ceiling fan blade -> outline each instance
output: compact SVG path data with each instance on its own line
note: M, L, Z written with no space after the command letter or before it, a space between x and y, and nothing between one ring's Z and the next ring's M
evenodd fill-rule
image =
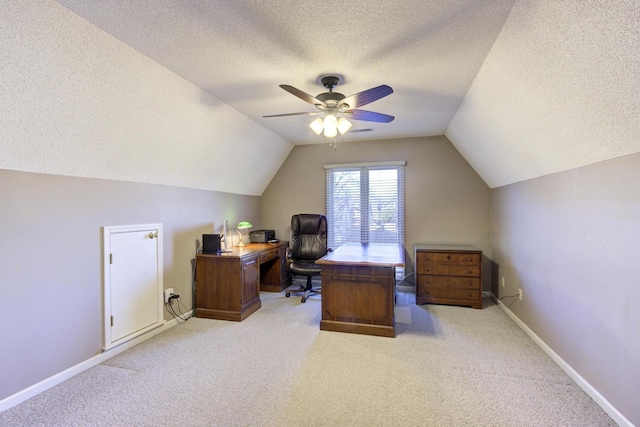
M326 107L325 103L310 95L292 86L282 84L280 87L290 93L308 103L314 105L318 105Z
M263 118L282 117L288 116L305 115L316 115L321 113L317 111L315 112L307 112L287 113L281 114L269 115L263 116Z
M353 109L351 110L347 110L343 113L349 116L349 118L356 120L375 122L384 123L388 123L394 120L395 117L390 115L364 110Z
M369 89L347 97L342 100L339 104L348 104L349 108L357 108L382 98L393 93L393 89L386 85L380 85L380 86Z

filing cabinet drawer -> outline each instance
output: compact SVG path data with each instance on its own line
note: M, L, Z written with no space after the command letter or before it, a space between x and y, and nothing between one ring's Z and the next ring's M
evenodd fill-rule
M437 299L460 300L477 301L480 297L480 290L449 288L422 288L416 295L417 297L421 297Z
M480 279L477 277L471 277L467 278L463 277L435 276L425 275L418 275L418 287L441 288L475 289L480 289Z
M415 259L418 264L425 263L448 264L465 265L478 265L480 261L481 255L479 254L457 253L431 252L419 252L418 255L421 259Z
M444 275L477 277L480 273L480 265L466 265L446 264L426 263L417 268L417 274Z

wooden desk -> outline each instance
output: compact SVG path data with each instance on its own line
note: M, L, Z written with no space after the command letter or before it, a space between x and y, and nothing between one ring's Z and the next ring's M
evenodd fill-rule
M390 337L395 337L394 305L395 301L395 267L404 267L404 246L397 244L371 244L348 243L315 262L321 266L322 294L322 316L320 324L320 330L345 332Z
M232 252L216 255L198 254L196 264L196 317L200 317L225 320L242 321L261 307L260 291L280 292L291 285L291 276L289 268L286 262L286 250L289 242L280 242L275 244L263 243L254 243L248 244L244 247L234 247Z

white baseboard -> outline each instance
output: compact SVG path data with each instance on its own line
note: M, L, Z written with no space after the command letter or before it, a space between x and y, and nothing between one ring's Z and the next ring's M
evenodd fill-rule
M178 321L175 318L166 322L145 334L110 349L50 377L43 380L0 401L0 412L7 410L63 382L68 379L101 363L123 352L128 349L157 335L177 325ZM193 310L185 314L187 319L192 313Z
M634 427L634 425L622 414L601 394L587 381L556 353L521 320L493 294L488 294L496 301L498 305L539 347L589 396L620 426Z

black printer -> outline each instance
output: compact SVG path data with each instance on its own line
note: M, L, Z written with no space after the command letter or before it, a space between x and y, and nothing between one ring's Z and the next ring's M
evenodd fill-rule
M250 243L263 243L268 242L275 239L275 230L255 230L250 232Z

